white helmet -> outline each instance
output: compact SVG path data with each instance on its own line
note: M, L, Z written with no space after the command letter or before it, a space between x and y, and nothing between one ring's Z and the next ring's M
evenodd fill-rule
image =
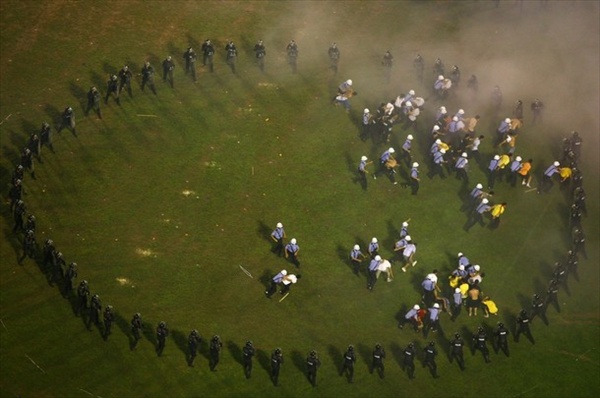
M419 164L416 162L415 161L412 165L413 168L419 167Z
M293 244L296 244L297 242L295 238L292 238L290 242Z
M443 75L439 75L438 78L438 80L444 80L444 76Z
M406 235L404 239L408 242L410 242L412 240L410 235Z
M364 111L364 113L368 113L371 111L367 108L365 108Z
M455 293L460 293L461 292L460 288L456 287L458 288L455 288Z
M446 149L442 148L441 148L439 152L443 154L447 153L446 152Z
M355 245L354 246L354 250L360 250L360 246L357 244Z
M345 82L349 85L352 85L353 83L351 79L349 79Z
M378 241L376 237L373 237L371 242L373 243L377 243Z
M507 135L506 142L508 142L512 141L513 138L509 135L508 137Z
M406 107L412 107L412 103L410 101L406 101L405 104Z
M281 274L285 276L286 274L287 276L287 271L286 270L282 270L281 273Z
M404 227L407 227L409 225L408 222L407 223L406 221L402 223L403 228Z
M474 265L474 267L475 271L479 271L480 270L480 266L478 265Z
M521 162L522 160L523 159L519 156L517 156L516 159L516 161Z
M435 143L439 145L440 144L442 143L441 139L436 139Z
M438 303L434 303L433 308L437 308L435 309L439 308L439 304Z
M499 160L500 158L500 156L499 155L495 155L494 158L494 160Z
M416 303L413 307L414 310L420 310L420 306L417 304Z
M433 131L438 131L440 128L440 126L436 124L436 125L433 126Z
M408 94L412 96L416 95L415 94L415 91L411 89L412 90L409 90Z
M367 161L368 160L367 156L362 156L361 159L361 161Z
M381 261L382 259L380 255L376 255L374 259L377 261Z
M457 256L460 257L462 257L464 254L461 252L459 252Z
M283 228L283 224L280 222L279 221L276 225L277 228Z
M445 113L446 111L446 110L445 106L441 106L440 108L440 112L441 111Z
M388 150L389 153L395 153L395 151L393 147L390 147Z
M506 118L504 121L506 122L504 123L510 123L511 122L510 118Z
M413 136L409 134L407 137L408 140L413 140Z
M464 265L459 265L458 268L460 271L464 271L465 268Z
M489 202L490 201L486 198L483 198L482 201L483 204L488 204Z
M458 112L458 114L462 114L461 115L465 113L466 112L462 109L459 109Z
M466 152L463 152L461 155L462 157L467 158L468 156Z
M558 161L556 161L552 164L557 167L561 165L560 164Z
M483 187L484 186L480 183L479 182L476 186L477 189L482 189Z
M458 117L454 116L452 119L452 121L457 122L458 121Z

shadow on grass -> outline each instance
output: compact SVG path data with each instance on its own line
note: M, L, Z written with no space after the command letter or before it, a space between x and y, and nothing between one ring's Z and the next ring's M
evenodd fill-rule
M241 365L243 365L242 350L237 344L232 341L228 341L226 344L227 348L229 351L232 357L235 361Z
M81 87L74 81L69 81L69 89L72 95L77 99L81 112L86 116L88 116L87 109L87 91Z
M335 346L331 344L330 343L327 347L327 352L331 360L330 362L332 367L339 373L339 372L341 368L341 364L343 361L343 357L344 353Z
M59 125L60 127L62 113L59 109L52 105L48 104L46 104L45 106L44 104L44 109L45 113L49 116L49 119L55 123L54 128L54 129L58 129ZM49 124L53 124L50 121Z
M371 368L372 362L372 349L361 343L359 343L359 344L355 346L355 350L358 354L359 360L362 361L369 371L371 374L372 370Z
M261 349L257 349L255 354L258 362L260 366L269 376L270 378L271 373L270 354Z
M171 333L172 338L176 346L184 355L183 356L185 360L188 356L188 344L187 335L186 335L182 332L178 330L172 330Z
M389 349L389 353L390 353L393 360L400 366L402 366L403 360L403 348L397 343L395 342L390 345Z
M304 356L300 352L296 350L292 350L290 353L291 360L294 365L301 373L305 375L306 373L305 371L306 369Z

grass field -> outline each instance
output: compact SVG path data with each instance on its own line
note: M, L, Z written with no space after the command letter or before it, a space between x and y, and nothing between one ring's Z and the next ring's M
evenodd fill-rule
M2 206L0 285L0 397L320 396L325 397L406 396L591 397L599 394L599 279L598 88L599 49L598 2L522 2L459 2L262 2L124 1L120 2L6 1L0 3L0 177L4 199L21 149L45 119L56 129L63 108L73 106L77 119L78 138L66 130L55 136L55 154L44 147L35 180L25 175L25 203L38 222L36 236L40 245L50 236L69 262L76 261L81 279L117 312L112 335L104 342L97 327L87 331L84 321L74 315L73 300L64 299L33 259L16 264L21 252L21 235L12 234L13 219L8 204ZM584 139L583 162L588 211L584 220L588 258L580 262L579 279L571 277L560 293L561 313L548 309L549 327L536 320L531 327L536 343L510 341L511 357L492 353L492 364L466 350L466 372L448 361L448 338L459 331L469 344L473 330L483 324L490 332L500 320L514 331L516 316L534 292L544 292L554 264L569 250L568 194L555 186L547 196L497 183L495 201L509 203L498 230L476 226L465 233L466 214L460 211L465 190L455 178L429 180L426 176L431 116L442 103L428 99L415 136L415 158L423 167L419 196L380 177L363 192L354 173L362 154L376 160L387 147L358 139L360 113L411 89L428 98L434 58L460 66L464 82L472 72L480 78L479 98L468 98L464 89L444 103L451 113L463 107L469 116L481 114L480 131L488 137L481 148L485 161L496 152L491 143L498 122L519 98L526 104L526 119L516 154L533 158L536 177L561 154L561 139L576 129ZM446 280L461 250L487 272L482 289L500 305L499 317L469 319L464 311L454 324L443 313L440 333L426 337L395 327L405 310L420 300L420 280L435 267ZM367 291L365 275L354 276L346 258L355 242L365 248L372 236L379 237L384 257L390 257L402 221L411 217L410 234L418 244L418 265L404 275L396 263L394 282L378 281L373 292ZM95 84L104 96L106 77L126 64L137 74L147 58L157 69L157 95L141 91L139 77L134 81L132 98L122 93L120 107L113 101L102 105L103 119L84 115L87 90ZM272 254L269 234L279 220L301 248L301 278L284 301L262 294L272 274L295 267ZM401 368L403 347L414 340L420 353L429 339L437 342L439 379L434 380L417 360L416 380L409 380ZM207 37L216 43L215 70L212 74L197 64L198 82L185 75L181 55L189 45L198 50ZM338 85L350 77L358 93L349 115L329 102ZM354 343L358 355L353 385L337 374L346 345ZM387 350L386 379L368 373L373 346L379 341ZM195 327L205 339L194 367L186 366L187 335ZM225 346L216 372L208 371L208 339L215 333L222 337ZM146 328L136 350L129 350L129 322L134 312L141 312ZM257 348L252 379L244 379L240 350L249 338ZM322 360L316 389L305 378L305 356L314 348ZM270 353L281 346L285 359L278 388L269 381ZM156 356L154 329L164 319L172 330L163 357ZM170 53L176 61L174 90L161 81L160 63ZM538 96L546 103L545 123L530 127L529 103ZM299 44L298 74L291 73L283 50L291 38ZM237 76L225 65L223 48L229 38L238 46ZM494 117L487 94L497 83L505 93L501 116ZM337 76L328 69L327 48L335 40L343 51ZM261 38L267 47L265 74L254 65L252 47ZM379 61L388 48L396 56L391 83L387 83ZM415 78L411 61L417 52L426 60L426 81L422 86ZM484 169L472 164L469 188L486 180ZM396 126L390 144L399 150L408 132Z

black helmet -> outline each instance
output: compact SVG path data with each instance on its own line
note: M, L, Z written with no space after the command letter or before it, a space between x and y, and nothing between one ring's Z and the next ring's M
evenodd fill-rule
M214 335L212 339L214 342L215 340L215 342L220 340L220 337L218 335Z
M348 351L353 351L354 349L353 345L349 345L348 347Z
M281 354L281 349L280 348L276 348L275 351L276 354Z
M92 297L92 299L100 299L100 298L98 294L94 294Z
M113 305L107 305L106 307L106 311L111 311L113 307L111 306Z
M501 322L499 322L498 325L498 327L503 328L504 326L505 325Z
M535 294L532 296L536 299L539 299L541 297L537 294Z
M251 347L253 346L253 342L250 340L249 339L246 343L246 346Z
M410 348L414 348L414 342L413 344L412 342L408 344L409 349Z
M457 338L457 339L461 337L459 333L455 333L455 338Z
M484 331L483 327L479 326L481 327L478 327L478 332L483 332Z
M29 215L28 218L28 220L33 221L37 220L36 219L34 215ZM572 205L575 206L577 205Z
M526 310L525 309L521 309L520 314L522 315L526 315Z
M316 353L317 355L316 351L312 350L310 353L311 358L312 357L316 357Z
M435 347L435 342L433 341L432 340L429 344L429 346L433 347L434 345Z
M141 314L140 313L136 313L135 315L134 313L134 318L141 318Z
M162 328L166 327L166 323L163 321L162 320L159 324L160 327Z
M375 346L376 349L380 349L381 347L381 346L378 342Z

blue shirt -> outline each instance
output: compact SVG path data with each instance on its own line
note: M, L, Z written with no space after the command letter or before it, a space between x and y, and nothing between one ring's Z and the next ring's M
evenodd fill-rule
M368 125L370 123L370 119L371 115L370 113L363 113L363 125Z
M437 153L438 151L439 153L439 149L440 149L438 144L434 142L431 147L430 149L430 153L433 154Z
M363 172L367 171L366 170L367 161L361 161L359 165L359 171Z
M350 85L346 83L348 82L343 82L343 83L339 85L338 90L343 93L344 92L345 92L353 86Z
M272 278L273 282L279 284L277 283L281 283L285 275L281 272L280 272Z
M409 257L416 252L416 247L414 244L410 243L408 243L403 252L403 256L408 257Z
M504 134L508 132L510 130L511 124L505 122L507 121L503 120L498 128L498 133Z
M471 191L470 196L474 199L478 198L481 193L484 191L481 191L483 190L476 187Z
M370 272L371 271L377 271L379 265L379 261L372 259L370 263L368 268Z
M559 172L558 169L558 167L553 164L549 167L548 167L544 173L545 176L550 177L554 175L554 174Z
M470 264L470 260L465 256L464 255L459 258L458 263L460 265L464 265L462 266L466 267Z
M379 249L379 245L380 244L371 242L369 245L368 249L369 253L371 253L375 252Z
M442 113L439 109L436 113L435 120L438 121L442 118L444 118L445 117L447 113Z
M411 170L411 178L418 180L419 177L418 172L418 168L414 167Z
M492 158L492 159L489 164L488 169L493 172L494 171L498 168L498 166L499 160Z
M436 82L434 84L434 89L437 90L441 90L443 88L444 84L444 80L436 80Z
M357 250L353 249L350 254L350 257L353 259L359 260L362 255L362 252L359 250Z
M380 160L381 163L385 163L391 156L391 152L390 154L389 150L387 150L381 155Z
M397 249L402 249L406 246L408 242L403 238L396 242L395 247Z
M400 231L400 237L403 238L407 235L408 235L408 227L405 227L403 226Z
M453 294L453 300L454 304L458 306L462 305L463 300L462 299L462 294L459 292Z
M482 203L476 208L477 213L482 214L487 211L489 211L491 207L489 205Z
M452 275L462 278L466 277L468 274L468 273L465 269L461 270L457 268L452 273Z
M436 152L435 152L433 156L433 160L435 164L440 164L444 162L444 155L442 152L438 151Z
M283 228L277 228L272 232L271 236L278 240L284 237L285 233Z
M513 172L517 172L521 167L521 162L515 160L511 163L510 170Z
M464 169L466 166L469 160L463 157L461 157L457 159L455 166L455 168L460 169Z
M408 139L407 138L402 146L403 149L410 152L411 148L412 141Z
M405 315L405 319L407 319L416 318L418 314L418 310L415 310L413 307L412 309L408 311Z
M433 321L434 321L438 320L439 316L439 312L440 312L438 308L433 307L428 309L429 313L429 319Z
M451 133L455 133L457 130L458 132L458 121L456 121L452 120L449 124L448 127L448 131Z
M286 245L286 250L291 253L295 253L299 250L299 246L296 244L292 244L291 242Z
M435 288L435 282L429 279L424 279L421 285L423 288L425 290L430 292L434 290Z

